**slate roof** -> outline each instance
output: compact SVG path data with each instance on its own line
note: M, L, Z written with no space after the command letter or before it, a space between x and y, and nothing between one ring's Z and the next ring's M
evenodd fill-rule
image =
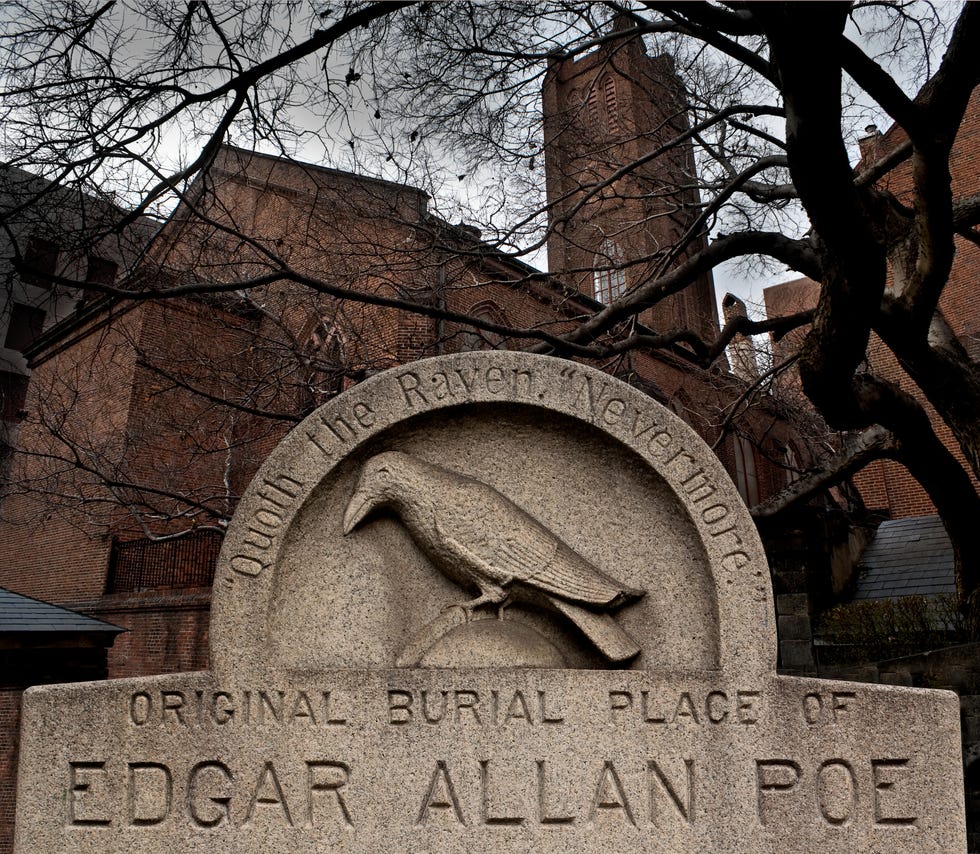
M952 594L956 592L952 546L938 516L933 515L885 521L879 526L874 539L862 555L859 564L859 573L854 599L859 600Z
M75 633L108 632L118 633L125 630L111 624L70 610L0 588L0 633L27 632L68 632Z

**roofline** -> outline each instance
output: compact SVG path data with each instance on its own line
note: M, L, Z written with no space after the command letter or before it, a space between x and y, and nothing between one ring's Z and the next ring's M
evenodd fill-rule
M63 349L72 345L72 341L66 342L62 348L54 349L55 345L67 338L73 332L90 325L87 334L104 324L125 314L137 307L143 300L135 300L125 301L123 297L114 295L105 295L67 316L37 337L32 343L23 350L23 355L32 369ZM112 308L119 303L126 303L114 314ZM105 315L101 323L91 324L100 315Z
M35 602L49 608L55 609L90 620L101 625L90 629L71 629L64 632L50 628L34 630L14 630L9 633L21 633L32 634L41 632L52 633L84 633L88 631L99 632L113 632L117 634L125 632L129 630L80 612L39 599L1 586L0 590L18 597Z
M575 301L585 309L595 311L602 310L604 304L583 292L565 285L553 273L540 270L526 262L505 253L491 244L475 236L465 223L454 225L434 214L425 212L423 220L473 247L475 259L494 262L513 269L531 284L542 286L554 293ZM39 355L73 331L82 327L102 312L111 315L112 305L123 301L127 302L119 314L126 313L145 300L126 300L124 296L111 295L95 301L78 313L71 315L42 334L24 352L32 366ZM425 191L409 185L248 149L225 143L219 149L251 157L255 156L277 163L361 182L366 182L403 192L407 190L417 194L426 200L431 198ZM689 369L706 370L684 358L674 347L657 351L662 355ZM197 178L205 177L213 165L213 161ZM164 223L154 236L154 241L163 233ZM171 221L180 209L179 204L167 222ZM640 329L653 331L641 324ZM504 281L500 284L515 284Z
M363 174L321 165L290 157L244 148L227 143L223 143L218 150L230 151L249 156L255 156L276 162L304 169L312 170L329 175L352 179L357 181L373 183L394 190L403 191L407 190L415 193L427 200L432 198L426 191L408 184L396 182Z

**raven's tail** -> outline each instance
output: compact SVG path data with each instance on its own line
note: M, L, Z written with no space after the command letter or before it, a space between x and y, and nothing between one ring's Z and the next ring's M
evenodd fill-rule
M579 628L606 658L613 662L625 662L635 657L641 650L634 640L624 631L619 626L612 617L605 613L598 613L549 595L551 604Z

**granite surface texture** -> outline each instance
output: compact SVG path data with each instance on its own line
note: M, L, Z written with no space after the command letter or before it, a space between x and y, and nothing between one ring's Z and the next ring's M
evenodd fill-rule
M965 851L957 699L946 692L778 677L772 592L765 557L752 521L717 458L685 423L644 394L596 370L560 359L494 351L445 356L393 369L368 380L309 415L273 452L246 492L225 539L213 590L211 672L30 689L25 696L15 851L20 852L494 852L746 852Z

